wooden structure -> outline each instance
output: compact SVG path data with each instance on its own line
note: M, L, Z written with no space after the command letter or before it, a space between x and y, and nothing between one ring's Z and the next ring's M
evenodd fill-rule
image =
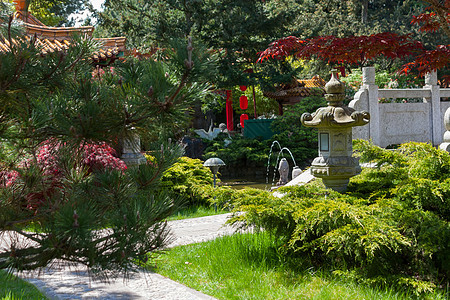
M283 105L291 105L295 104L299 102L304 98L313 95L324 95L324 89L326 82L316 74L312 79L304 80L299 80L295 79L290 83L281 85L276 91L272 92L267 91L262 94L267 97L273 99L277 101L279 105L279 114L282 115L283 113Z
M16 11L14 14L14 18L22 21L25 29L25 38L28 39L35 37L37 45L41 47L41 51L44 55L52 52L65 50L70 46L73 35L79 35L91 38L94 31L94 26L70 27L50 27L45 25L27 11L26 0L14 0ZM125 37L115 37L113 38L100 38L94 39L101 43L101 48L97 51L93 53L91 57L95 65L106 66L110 64L120 57L124 55L126 39ZM0 51L9 51L9 41L5 40L0 40Z

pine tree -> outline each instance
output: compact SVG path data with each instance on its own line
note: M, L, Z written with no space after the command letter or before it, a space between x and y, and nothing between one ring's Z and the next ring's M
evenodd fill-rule
M181 148L167 142L167 137L172 136L184 125L193 99L202 98L209 86L199 81L202 68L206 67L192 53L192 43L185 41L174 42L169 51L162 54L162 60L128 58L109 69L92 69L91 53L99 47L93 40L74 37L69 48L64 51L43 54L35 39L25 39L14 27L11 16L2 15L0 41L10 45L9 50L0 52L0 141L2 152L0 156L0 238L3 242L0 254L0 269L32 270L59 262L80 263L86 265L92 274L100 276L114 276L127 273L135 268L137 262L147 260L148 253L164 246L170 237L165 220L178 203L159 186L160 175L181 155ZM131 137L137 133L144 139L159 145L153 152L156 162L128 168L116 157L114 148L124 139Z

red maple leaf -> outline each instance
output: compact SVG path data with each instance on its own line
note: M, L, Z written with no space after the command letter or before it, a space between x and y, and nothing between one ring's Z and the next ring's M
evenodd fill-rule
M330 62L338 63L359 64L364 64L368 61L380 56L384 56L388 58L399 58L417 53L417 51L424 48L421 43L410 38L410 35L400 35L389 32L385 32L368 36L353 36L341 38L333 36L321 36L310 39L302 40L294 36L283 38L271 43L269 48L259 53L258 63L268 59L280 59L292 55L302 59L308 59L313 57Z
M450 66L450 45L438 45L435 50L431 50L423 51L420 55L416 57L414 61L409 63L405 64L399 72L406 74L413 69L417 69L419 71L419 75L423 75L427 73L441 69Z

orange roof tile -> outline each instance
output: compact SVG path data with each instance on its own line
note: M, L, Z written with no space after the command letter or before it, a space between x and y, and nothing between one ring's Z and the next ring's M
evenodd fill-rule
M45 26L44 24L32 15L24 11L16 11L14 14L14 18L22 20L25 23L35 25Z
M94 30L94 26L70 27L52 27L46 26L28 12L19 9L21 6L16 5L17 12L15 12L14 17L23 21L26 32L25 40L26 38L30 42L32 37L36 37L35 43L41 48L42 54L45 54L57 51L64 51L70 46L72 38L74 34L79 34L91 37ZM110 62L119 56L123 55L126 49L125 47L126 39L125 37L116 37L112 38L95 38L94 40L101 42L101 49L92 54L92 58L95 63L104 63L105 61ZM10 47L8 39L0 39L0 52L9 51ZM12 42L18 44L15 40Z
M72 27L51 27L39 25L35 25L26 23L24 23L27 35L31 36L35 35L39 38L63 39L69 39L75 34L80 34L88 36L92 36L94 30L94 26Z
M286 84L280 87L277 91L271 92L263 92L264 96L280 101L286 104L291 104L296 103L302 98L319 93L323 92L326 82L317 75L311 79L303 80L295 80L290 84ZM319 91L316 90L319 89Z

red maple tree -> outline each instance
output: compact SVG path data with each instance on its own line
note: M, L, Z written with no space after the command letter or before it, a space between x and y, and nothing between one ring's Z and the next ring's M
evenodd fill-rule
M434 32L440 30L441 30L450 38L450 0L444 0L446 1L438 0L423 0L431 5L425 9L425 12L417 16L413 16L411 23L416 24L421 26L420 31Z
M423 48L422 43L411 39L409 35L400 35L389 32L385 32L368 36L353 36L341 38L333 36L321 36L309 39L303 40L293 36L280 39L270 44L270 47L259 53L259 57L258 61L262 61L266 59L273 58L279 59L287 56L294 55L299 58L306 59L313 57L333 63L343 63L364 65L369 61L377 57L382 55L389 58L400 58L420 52Z
M416 68L420 75L446 67L450 64L450 45L439 45L435 50L426 50L421 42L412 39L410 35L400 35L390 32L385 32L367 36L353 36L340 38L333 36L321 36L303 40L293 36L286 37L275 41L265 50L259 53L258 63L268 59L280 59L292 55L302 59L316 58L330 63L366 65L372 60L381 56L392 59L411 56L412 62L406 64L401 68L400 73L407 73ZM432 32L442 29L444 33L450 37L450 0L423 0L431 5L425 12L418 16L414 16L411 23L421 25L421 30Z

